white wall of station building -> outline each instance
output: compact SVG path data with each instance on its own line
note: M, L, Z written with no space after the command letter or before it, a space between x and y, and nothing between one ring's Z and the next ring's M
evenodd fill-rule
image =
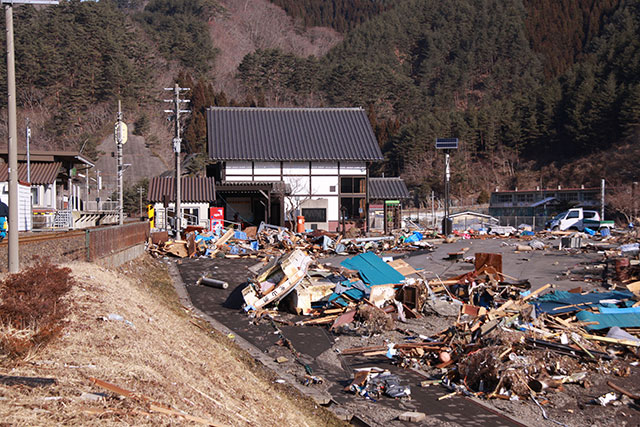
M349 161L345 162L272 162L226 161L224 172L226 182L264 182L283 181L290 186L292 195L285 200L286 205L285 209L289 210L291 201L327 199L327 221L339 221L339 202L340 176L366 176L366 162Z
M32 228L31 186L32 185L19 183L18 186L18 231L30 231ZM9 187L8 182L0 182L0 200L9 206Z

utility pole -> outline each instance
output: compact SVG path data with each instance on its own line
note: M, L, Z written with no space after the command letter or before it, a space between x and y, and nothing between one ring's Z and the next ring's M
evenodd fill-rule
M605 179L601 179L601 214L600 212L601 221L605 221L605 215L604 217L605 211Z
M139 195L139 208L140 216L142 216L143 215L142 210L142 196L144 192L144 188L143 187L139 187L137 188Z
M18 228L18 190L17 139L17 117L15 71L14 36L13 27L13 5L8 2L5 7L7 58L8 114L8 169L9 193L8 240L8 268L10 273L15 273L19 271Z
M164 88L164 90L173 91L174 98L169 100L163 101L173 103L173 110L163 110L167 113L173 114L174 126L173 150L175 154L175 167L176 171L175 176L175 236L177 240L181 239L181 166L180 162L181 144L182 140L180 136L181 131L180 118L180 113L189 113L191 110L184 110L180 109L180 104L190 102L190 100L180 99L180 93L190 90L190 88L180 88L176 82L173 88Z
M9 191L8 244L8 267L9 273L17 273L19 269L18 224L18 182L17 151L17 115L16 96L14 39L13 22L13 4L58 4L58 0L1 0L5 7L5 22L7 57L7 83L8 105L8 173Z
M434 229L436 225L435 212L435 195L433 189L431 192L431 212L432 226Z
M31 134L30 121L28 117L26 120L26 148L27 170L27 182L31 183L30 166L30 140Z
M97 204L97 210L100 211L101 209L101 201L100 197L101 183L102 185L101 178L100 173L102 173L98 170L96 170L96 180L97 198L96 196Z
M123 226L123 171L124 173L123 164L123 144L126 143L128 135L126 124L122 121L121 102L122 101L118 100L118 107L117 120L115 126L114 138L117 148L117 167L118 189L118 207L119 225Z
M638 186L638 182L633 180L632 185L632 199L633 207L632 205L633 217L632 222L636 223L635 222L638 215L637 202L637 198L638 194L637 190Z

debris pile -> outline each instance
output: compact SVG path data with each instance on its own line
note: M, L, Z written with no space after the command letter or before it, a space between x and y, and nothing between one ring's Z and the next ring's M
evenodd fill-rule
M265 258L284 254L295 249L303 250L317 256L337 254L354 254L368 252L379 252L433 250L433 246L419 231L405 232L398 231L392 236L353 238L346 238L341 234L318 230L307 233L295 233L284 227L261 223L259 227L248 227L241 231L231 228L226 230L206 231L201 227L191 227L191 231L186 233L184 240L170 240L167 232L152 233L149 244L149 252L156 256L172 255L181 258L199 256L206 257L251 258Z
M565 384L578 384L587 389L591 384L590 375L595 372L624 377L630 374L628 362L639 359L640 339L635 336L640 330L640 306L640 286L640 282L629 283L628 289L584 293L581 288L565 291L554 290L550 283L532 292L529 281L520 281L503 274L501 254L477 253L474 260L474 271L453 277L429 279L402 260L385 261L372 252L362 253L344 260L339 267L324 266L303 251L296 249L262 269L244 290L245 309L258 319L264 317L281 323L294 324L287 312L307 316L297 325L325 325L333 331L368 336L397 330L396 323L420 317L442 304L452 307L457 318L448 328L433 336L409 336L402 342L376 346L348 348L341 351L342 356L375 357L385 356L400 367L438 373L435 377L452 390L452 394L464 394L487 398L521 400L561 390ZM400 397L393 387L400 387L396 377L372 370L357 372L348 390L374 400L381 395ZM627 281L637 278L635 270L630 269L631 275L623 276Z

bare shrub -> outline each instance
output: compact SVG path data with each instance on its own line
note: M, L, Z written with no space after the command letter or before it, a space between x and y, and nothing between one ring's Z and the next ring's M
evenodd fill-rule
M60 334L63 326L63 320L68 311L68 304L63 298L75 283L70 274L70 268L63 268L42 260L37 260L34 265L17 273L8 275L0 284L0 355L11 358L23 357L32 351L36 350Z

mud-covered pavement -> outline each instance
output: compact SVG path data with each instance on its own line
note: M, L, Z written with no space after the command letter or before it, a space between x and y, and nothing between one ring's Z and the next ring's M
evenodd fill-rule
M334 350L358 346L384 344L384 339L401 339L402 335L369 337L331 333L325 327L276 325L264 321L255 325L241 309L243 301L240 292L242 285L252 274L247 268L257 263L251 259L197 258L179 261L178 269L193 304L275 360L279 356L287 358L279 367L300 379L304 378L306 364L316 376L324 378L325 384L308 386L325 390L333 397L329 405L347 418L352 415L354 423L360 420L372 425L398 425L407 424L397 420L398 414L407 411L417 411L428 414L422 425L552 425L533 404L525 405L519 402L500 402L496 405L475 399L458 396L437 400L450 392L441 386L420 387L421 381L431 378L428 373L400 369L390 364L390 360L383 356L376 359L342 356ZM600 280L585 282L576 280L585 276L598 276L592 265L602 258L598 253L570 253L553 249L518 253L514 249L518 241L513 239L488 239L484 240L463 240L448 244L438 244L435 252L427 253L388 254L397 258L402 257L414 268L443 277L464 273L473 270L473 264L446 259L450 253L466 249L464 257L472 256L477 252L503 253L503 272L515 279L529 279L534 290L547 283L553 283L560 289L570 289L581 285L584 290L597 289L600 285ZM389 369L412 387L411 399L394 400L384 396L375 402L342 390L352 381L353 369L372 366ZM406 324L397 325L407 333L428 334L438 331L456 319L438 316L413 320ZM229 283L230 287L225 290L196 285L196 280L205 273ZM276 344L280 338L276 328L291 342L300 355L296 362L290 350ZM337 265L345 257L329 257L318 261ZM495 411L495 407L505 408L508 413Z

